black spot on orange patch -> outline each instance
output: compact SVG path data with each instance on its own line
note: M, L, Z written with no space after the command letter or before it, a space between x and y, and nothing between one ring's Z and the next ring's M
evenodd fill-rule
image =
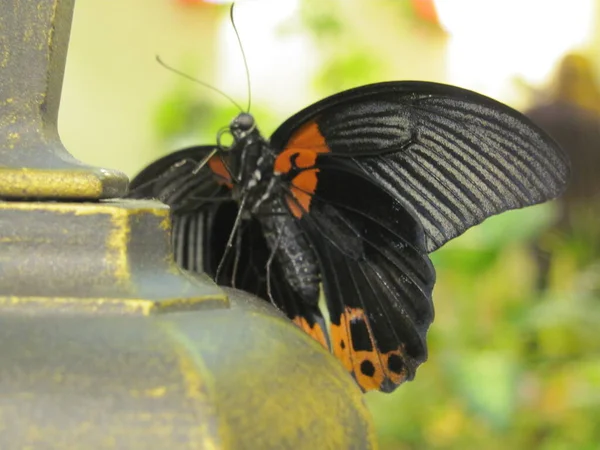
M370 377L374 376L375 372L375 368L371 361L367 360L366 360L361 363L360 368L361 372L365 375L369 377Z
M404 351L402 347L396 350L381 354L382 360L385 364L387 369L386 373L387 377L393 384L398 385L407 380L409 373L404 361Z
M392 372L398 374L402 373L403 369L404 369L404 365L401 358L398 354L390 354L388 357L388 369Z
M352 346L355 351L373 351L373 343L369 331L366 320L354 320L350 322L350 333Z
M403 349L399 348L385 353L380 352L373 337L369 322L367 317L362 309L346 307L341 317L331 317L330 333L333 344L333 353L354 376L358 384L364 391L375 390L380 390L390 385L399 385L407 379L408 372L403 359ZM350 343L349 347L346 343Z
M343 314L338 318L331 318L331 338L334 343L333 352L346 368L350 372L353 374L357 382L361 387L365 391L378 389L384 378L384 374L378 359L377 351L371 350L363 350L369 346L371 349L375 348L367 324L367 319L362 309L346 307ZM362 350L354 348L354 336L351 331L354 329L363 336L356 341L362 341L365 337L363 333L366 330L366 339L370 341L369 345L362 342ZM366 367L369 363L373 369L371 375L366 375L361 369L363 363ZM342 342L351 344L349 346L345 345L341 345Z

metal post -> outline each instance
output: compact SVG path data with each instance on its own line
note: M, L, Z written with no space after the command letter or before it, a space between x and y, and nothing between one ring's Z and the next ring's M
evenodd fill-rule
M0 31L3 38L0 42L0 134L0 198L60 198L93 199L117 197L125 193L127 186L127 177L118 171L88 166L74 159L61 143L57 129L58 112L73 10L74 0L47 1L33 0L9 1L1 0Z
M161 448L236 449L373 448L373 428L361 394L339 362L265 302L235 290L222 291L208 279L181 271L173 262L170 249L168 208L155 201L101 200L121 196L126 190L127 177L117 171L88 166L75 160L60 143L56 122L74 0L0 0L0 197L11 201L0 202L0 375L0 448Z

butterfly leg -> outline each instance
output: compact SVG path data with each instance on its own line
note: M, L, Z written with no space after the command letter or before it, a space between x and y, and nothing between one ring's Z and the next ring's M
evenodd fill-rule
M192 170L192 174L195 175L200 171L219 150L219 148L217 147L205 156L199 164Z
M233 245L233 241L236 234L239 230L240 225L243 214L247 196L243 196L238 209L238 210L233 226L226 245L224 251L223 255L218 266L215 277L215 282L218 283L219 277L224 265L224 263Z
M243 234L241 229L236 234L236 246L234 262L232 270L231 286L236 289L236 284L237 272L239 264L242 248L242 238Z

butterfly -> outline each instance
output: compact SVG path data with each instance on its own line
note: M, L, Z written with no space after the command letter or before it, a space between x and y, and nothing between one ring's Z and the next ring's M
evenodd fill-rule
M564 191L569 174L569 161L557 144L522 114L488 97L450 85L413 81L375 83L338 93L302 110L284 122L268 140L262 136L252 115L242 111L228 126L234 143L197 146L177 151L150 164L131 181L131 198L156 198L171 206L173 248L177 263L188 270L208 273L219 283L254 293L277 306L298 326L334 353L363 389L391 392L400 384L414 378L417 367L427 359L426 334L435 314L431 297L436 275L429 254L490 216L552 199ZM321 288L329 320L319 307Z

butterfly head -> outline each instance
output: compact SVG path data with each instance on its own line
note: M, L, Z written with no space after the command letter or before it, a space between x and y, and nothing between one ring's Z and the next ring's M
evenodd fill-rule
M245 139L256 130L256 123L253 116L247 113L243 112L234 118L230 124L230 130L236 142L241 141Z
M226 158L229 169L234 175L243 191L246 191L254 186L261 177L256 174L261 174L266 169L259 163L265 159L260 157L264 154L266 142L261 136L256 124L254 117L248 113L242 112L235 117L230 123L228 128L222 129L220 133L217 137L217 145L219 150L227 154ZM233 142L228 145L222 145L220 138L223 133L230 134L233 138ZM272 171L272 160L270 165L266 163Z

